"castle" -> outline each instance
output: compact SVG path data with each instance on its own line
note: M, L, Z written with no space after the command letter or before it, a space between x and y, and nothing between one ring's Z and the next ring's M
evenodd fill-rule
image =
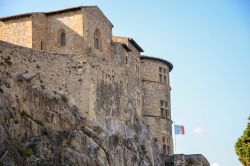
M38 74L33 80L34 84L39 85L45 89L59 92L63 94L64 98L75 105L81 113L91 120L97 120L114 119L122 123L130 124L137 120L138 116L142 117L150 130L162 154L173 155L172 127L170 93L171 89L169 79L169 73L173 67L171 63L163 59L141 55L143 50L132 38L112 36L112 24L97 6L81 6L73 8L50 12L34 13L30 13L0 18L0 40L17 45L33 49L39 52L39 60L27 55L24 61L19 61L17 56L13 61L15 67L11 70L18 71L28 70ZM132 110L136 110L134 114Z

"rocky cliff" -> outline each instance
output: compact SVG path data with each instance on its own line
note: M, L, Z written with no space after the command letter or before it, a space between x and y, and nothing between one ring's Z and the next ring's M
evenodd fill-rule
M188 156L183 155L165 156L161 155L154 141L148 128L141 119L135 112L132 107L127 109L131 112L134 112L134 120L125 124L115 119L89 120L79 111L77 107L70 102L67 97L59 92L46 89L42 86L35 83L31 80L38 78L40 74L33 70L21 71L9 70L14 65L23 65L21 61L13 63L13 49L15 53L24 49L19 47L0 42L0 139L0 165L87 165L110 165L114 166L119 165L167 165L171 166L178 165L208 166L209 164L205 158L200 155ZM28 54L40 54L31 49Z
M154 144L151 140L148 132L144 124L139 121L131 127L117 123L116 121L88 121L83 116L78 113L76 108L65 101L62 96L44 90L39 87L29 84L26 76L30 76L33 74L25 73L17 76L11 87L13 94L9 94L8 89L5 85L1 85L0 102L0 130L1 140L0 145L1 163L13 165L153 165L160 162L160 157Z

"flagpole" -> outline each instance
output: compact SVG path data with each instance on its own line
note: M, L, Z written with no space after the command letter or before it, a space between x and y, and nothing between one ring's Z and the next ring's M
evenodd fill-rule
M176 139L175 126L175 121L174 123L174 139L175 137L174 146L174 154L178 154L176 152Z

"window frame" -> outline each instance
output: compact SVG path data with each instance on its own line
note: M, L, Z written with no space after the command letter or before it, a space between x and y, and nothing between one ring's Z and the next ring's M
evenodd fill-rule
M159 66L159 72L158 70L159 74L158 73L159 80L158 78L159 82L163 83L167 83L168 82L167 77L167 68L165 67Z
M169 105L168 101L164 100L160 100L160 110L161 118L165 119L169 119L170 117L169 118L170 115L169 114L168 103Z
M64 30L60 33L60 46L62 47L66 47L66 34Z
M100 29L96 29L94 33L94 49L99 50L101 51L102 49L102 43L101 34L99 30Z

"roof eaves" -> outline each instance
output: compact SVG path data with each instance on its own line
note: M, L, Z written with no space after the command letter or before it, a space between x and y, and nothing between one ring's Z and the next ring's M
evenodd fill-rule
M4 17L0 18L0 21L4 21L8 20L13 19L24 17L28 17L33 15L32 14L40 13L44 13L46 15L50 15L66 12L78 10L86 8L96 8L102 13L105 18L111 25L113 28L113 24L111 22L104 14L98 6L77 6L79 7L75 7L59 10L47 12L35 12L27 13L11 16Z
M59 10L48 12L46 12L46 15L51 15L60 13L72 11L79 10L86 8L96 8L102 13L105 18L111 25L113 28L113 25L110 20L109 20L98 6L77 6L79 7L74 7L65 9Z
M46 15L51 15L61 13L72 11L79 10L83 8L84 6L78 6L76 7L68 8L60 10L50 11L51 12L46 12ZM85 6L87 7L93 7L91 6Z
M128 39L133 46L140 52L144 52L144 50L135 42L136 41L131 38L128 38Z
M7 21L12 19L16 19L26 17L28 17L33 16L31 15L35 13L24 13L26 14L22 14L10 16L0 18L0 21Z
M122 44L122 45L124 48L125 49L129 52L132 50L125 44Z
M170 72L173 68L173 64L170 62L164 59L159 58L155 57L148 56L142 55L140 57L141 60L146 59L160 61L168 65L169 69Z

